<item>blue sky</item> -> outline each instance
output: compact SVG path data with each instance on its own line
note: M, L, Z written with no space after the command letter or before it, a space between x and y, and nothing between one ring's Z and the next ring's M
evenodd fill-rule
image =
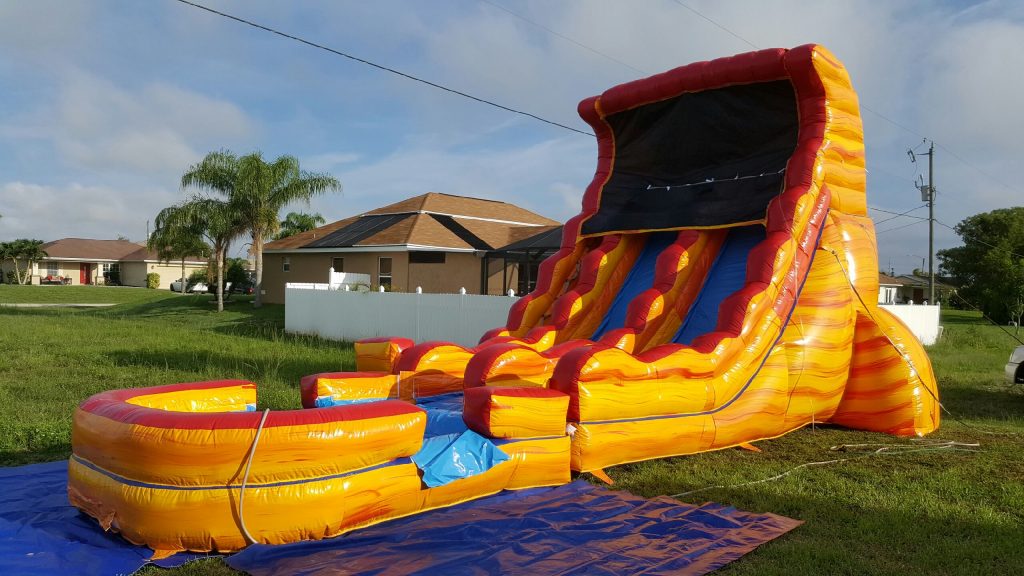
M333 220L425 192L435 191L505 200L560 220L574 214L597 161L593 139L454 96L175 2L4 0L0 10L0 239L79 237L145 239L146 223L162 208L184 198L178 184L182 171L212 149L297 155L307 169L330 172L343 182L344 193L315 200L309 208ZM760 47L823 43L847 64L863 105L910 130L865 111L870 205L897 213L922 204L912 182L925 164L910 164L904 151L928 136L942 146L937 155L938 219L952 225L972 213L1020 204L1024 195L1012 172L1024 155L1024 120L1018 101L1024 90L1024 8L1013 2L894 2L688 1L684 3ZM453 0L442 3L405 0L265 2L207 0L206 5L504 104L585 130L575 111L578 101L618 83L694 61L747 51L749 46L672 0L612 1ZM880 265L903 273L919 265L927 250L927 224L901 218L879 224ZM594 53L497 8L496 4L607 56ZM956 235L938 225L937 247L957 245Z

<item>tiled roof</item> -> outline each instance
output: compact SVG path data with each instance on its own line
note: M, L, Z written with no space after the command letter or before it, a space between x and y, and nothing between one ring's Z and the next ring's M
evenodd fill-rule
M905 282L903 280L881 273L879 275L879 285L900 286L905 285Z
M381 214L411 212L427 212L500 220L525 224L558 225L559 223L515 205L499 201L431 192L370 211L365 214Z
M154 261L160 259L156 253L147 249L144 245L124 240L103 240L76 238L65 238L43 244L42 249L53 259L63 258L87 260L134 261L150 260ZM205 262L205 258L196 257L186 259L192 261Z
M342 248L380 245L401 246L425 246L458 250L491 250L538 232L547 230L559 223L516 206L502 202L435 193L428 193L380 208L306 232L266 244L266 250L288 250Z

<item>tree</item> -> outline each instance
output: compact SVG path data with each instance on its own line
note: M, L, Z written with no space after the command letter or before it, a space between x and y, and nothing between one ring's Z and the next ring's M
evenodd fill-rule
M175 206L162 210L155 219L155 229L147 241L147 248L156 251L160 260L168 263L173 260L180 260L182 281L180 285L182 295L186 292L185 260L189 257L209 257L212 251L209 244L204 241L204 231L196 223L185 221L181 206Z
M167 208L160 212L155 221L157 229L166 228L170 237L187 236L206 240L214 257L217 281L216 296L218 312L223 311L223 284L224 262L232 241L245 231L245 227L236 210L227 201L202 197L194 197L184 203Z
M9 242L0 243L0 261L12 261L14 275L18 284L27 284L31 277L31 271L33 263L48 256L41 246L45 243L41 240L19 239ZM21 261L25 263L25 269L23 275L20 265Z
M283 221L279 224L280 228L279 232L275 235L274 239L277 240L291 236L296 234L314 229L326 223L325 218L319 213L310 214L299 212L289 212Z
M268 163L259 152L238 157L227 150L210 153L201 161L189 168L182 178L182 187L193 186L223 195L230 205L233 213L239 217L252 237L252 251L255 257L255 273L254 308L262 305L263 246L266 240L273 237L280 227L279 214L284 206L297 201L307 202L314 196L330 191L340 190L341 186L338 180L329 175L302 171L295 157L283 155Z
M970 216L959 223L955 228L965 245L937 252L941 270L955 279L961 286L958 293L996 321L1002 323L1014 320L1019 324L1024 314L1024 207L1014 207Z

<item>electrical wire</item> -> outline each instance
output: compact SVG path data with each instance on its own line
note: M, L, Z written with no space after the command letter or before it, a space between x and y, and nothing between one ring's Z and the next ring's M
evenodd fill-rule
M238 509L239 523L242 532L249 544L257 543L256 539L250 534L246 527L244 519L244 501L245 491L250 471L251 464L263 429L270 410L266 408L256 430L255 436L249 451L244 472L243 480L240 488Z
M927 221L927 219L921 219L923 220L918 220L907 224L876 232L876 235L878 235L886 233L891 232L912 226Z
M874 222L876 226L883 223L902 217L914 218L920 220L928 220L928 218L915 216L910 216L909 213L920 209L926 207L926 204L900 213L893 212L868 206L870 209L889 214L893 214L894 216Z
M283 37L387 72L481 103L506 111L524 116L583 135L594 137L593 133L582 130L541 117L531 113L513 108L476 96L379 64L305 39L282 31L187 0L175 0L178 2L282 37Z
M989 243L984 241L979 238L973 238L972 241L977 242L986 246L1000 250L1004 250L1005 248ZM951 226L940 221L936 219L935 222L940 225L953 231L959 233L955 227ZM1024 255L1019 254L1011 250L1006 249L1010 255L1015 257L1024 259Z
M490 0L479 0L482 2L507 13L525 22L543 30L561 39L625 67L638 73L650 76L651 72L640 69L614 57L582 43L558 32Z
M760 49L758 46L734 32L719 23L679 0L672 0L678 5L689 11L737 39L743 42L756 50Z

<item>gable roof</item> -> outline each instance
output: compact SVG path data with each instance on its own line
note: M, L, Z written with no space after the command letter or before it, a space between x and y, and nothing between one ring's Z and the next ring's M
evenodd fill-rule
M559 224L554 221L509 203L432 192L411 198L280 240L265 244L265 251L279 251L324 250L379 246L399 246L460 251L491 250Z
M126 240L103 240L76 238L64 238L43 244L42 248L47 254L49 259L102 260L115 261L158 261L159 257L156 252L148 250L144 245ZM205 258L197 257L192 257L185 260L191 262L205 262Z
M887 275L883 273L879 273L879 285L886 286L901 286L905 285L905 282L899 279L892 276Z

